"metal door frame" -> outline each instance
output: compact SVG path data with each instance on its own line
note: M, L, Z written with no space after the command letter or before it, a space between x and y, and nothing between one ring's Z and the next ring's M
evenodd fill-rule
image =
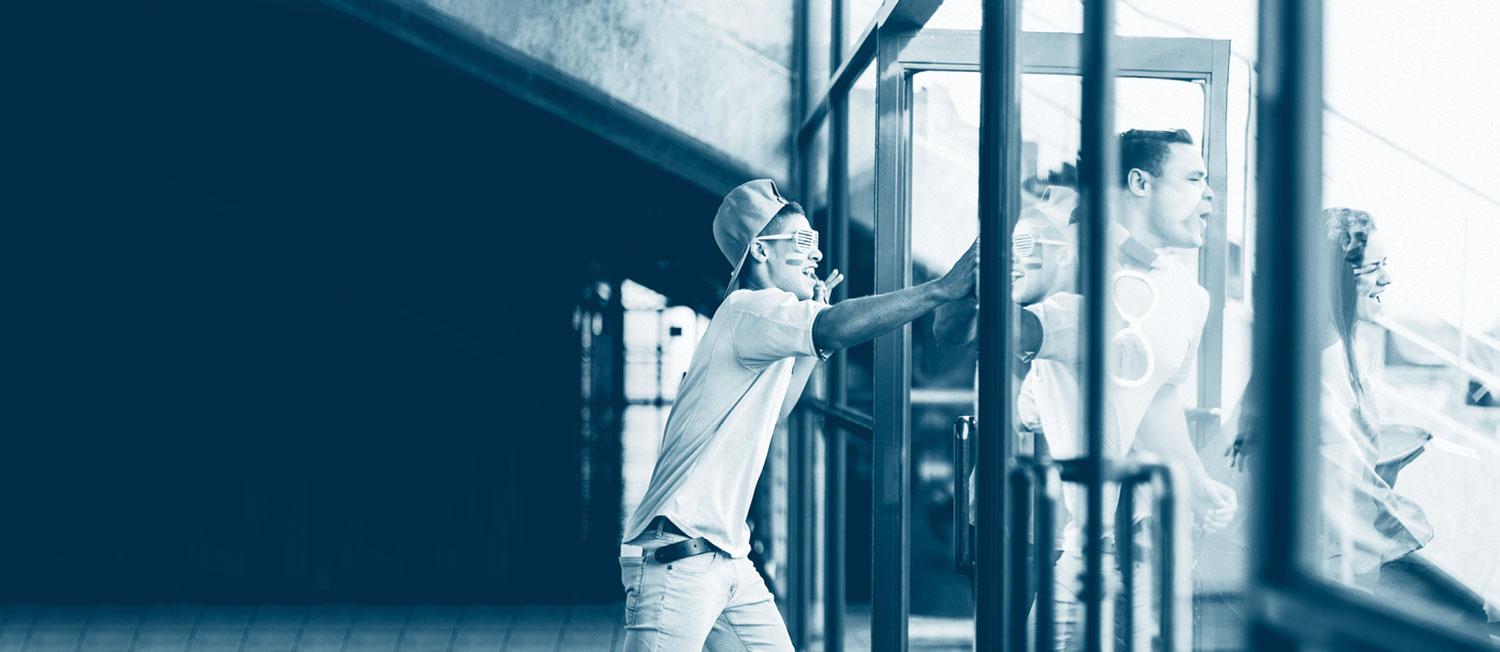
M910 214L912 143L912 77L928 71L981 71L981 32L964 30L881 31L876 34L877 98L876 102L875 293L887 293L911 285ZM907 649L909 607L910 422L911 325L875 340L874 490L872 644L875 651ZM1229 41L1185 38L1116 37L1120 75L1205 83L1204 143L1211 187L1219 197L1227 197L1227 129ZM1014 442L980 436L980 487L978 613L1006 614L1003 571L1007 516L1004 482L1013 461ZM981 187L981 236L985 250L1001 253L982 258L981 306L1003 306L980 316L986 331L1008 332L1014 310L1000 272L1009 268L1009 220L996 217L1007 213L982 206L995 200ZM1198 361L1199 368L1221 368L1222 324L1227 258L1226 214L1222 202L1217 204L1200 255L1200 281L1211 294L1210 316ZM1021 32L1014 40L1020 70L1007 82L1019 87L1020 74L1062 74L1083 76L1083 34ZM1008 373L1009 337L981 351L980 387L982 420L1009 424L1015 395ZM989 103L1010 109L996 142L983 150L1006 157L997 177L981 158L981 179L1004 178L1018 172L1019 115L1013 98ZM976 641L981 649L997 649L1014 623L976 618ZM1220 397L1220 375L1199 373L1199 408L1217 409ZM1010 204L1010 216L1018 212L1019 195L1000 190L999 203ZM986 139L990 114L981 124L981 142Z

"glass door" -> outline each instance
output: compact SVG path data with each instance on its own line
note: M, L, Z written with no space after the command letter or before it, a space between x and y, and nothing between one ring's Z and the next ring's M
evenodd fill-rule
M997 520L976 517L974 479L1023 467L1037 454L1075 460L1086 453L1060 421L1076 423L1077 393L1024 381L1030 365L1014 354L1001 358L1021 400L1008 402L1009 423L999 428L975 421L979 339L998 335L950 330L953 315L977 316L971 304L966 315L954 307L947 316L929 317L875 342L874 532L873 649L969 649L975 645L976 619L999 619L1002 614L975 614L979 580L973 561L976 542L1001 540L980 531L1005 528L1015 512ZM972 31L927 30L917 33L879 36L877 61L876 292L887 292L928 280L944 273L979 233L980 34ZM1021 34L1021 169L1013 181L1022 194L1020 215L1006 217L1003 241L1014 263L1011 323L1017 323L1023 304L1066 303L1078 292L1077 233L1071 221L1076 206L1081 97L1078 34ZM1228 43L1201 39L1120 38L1121 75L1116 88L1120 129L1186 130L1207 164L1208 184L1220 198L1225 192ZM1222 325L1210 318L1193 364L1181 380L1187 416L1201 420L1199 441L1206 440L1218 408ZM1207 220L1203 248L1169 253L1207 289L1213 315L1224 304L1225 232L1223 210ZM1048 556L1075 551L1062 544L1064 531L1077 542L1077 523L1069 514L1082 511L1083 491L1066 483L1054 519L1059 535ZM1018 607L1012 617L1024 626L1039 582L1027 578L1053 569L1030 563L1028 571L1002 573ZM1008 437L1003 469L976 463L972 447L982 437ZM1035 538L1024 531L1028 518L1012 525L1009 536L1023 543ZM981 301L1000 300L998 288L981 288ZM1035 545L1019 547L1020 555L1035 559ZM1025 348L1011 331L1008 351Z

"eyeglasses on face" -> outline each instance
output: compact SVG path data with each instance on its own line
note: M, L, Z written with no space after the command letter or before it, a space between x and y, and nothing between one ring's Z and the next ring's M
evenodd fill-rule
M1361 266L1353 266L1353 274L1357 277L1379 272L1387 263L1387 258L1382 258L1381 260Z
M817 231L809 229L799 229L792 233L762 236L755 238L757 240L777 240L792 239L798 253L806 253L818 248L819 236Z
M1033 256L1038 245L1048 244L1068 246L1068 242L1037 237L1034 232L1026 232L1013 235L1013 257L1018 258L1027 258Z

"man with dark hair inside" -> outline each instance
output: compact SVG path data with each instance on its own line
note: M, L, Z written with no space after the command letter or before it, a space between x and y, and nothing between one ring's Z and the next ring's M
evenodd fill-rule
M725 297L698 345L670 415L647 493L625 528L620 561L626 597L626 651L792 650L792 644L773 598L749 559L748 509L776 424L792 410L817 362L835 350L862 343L912 321L939 306L974 294L978 250L976 241L944 277L892 293L852 299L829 306L829 289L841 279L835 270L826 281L818 279L818 238L799 205L783 198L772 181L763 178L743 184L727 194L712 224L715 240L734 269Z
M1109 244L1114 250L1115 266L1109 270L1107 328L1104 454L1111 460L1122 460L1132 451L1150 454L1178 463L1188 472L1190 505L1199 524L1212 531L1227 524L1237 509L1234 491L1209 477L1191 441L1177 386L1189 379L1209 307L1208 293L1196 282L1196 275L1170 256L1171 249L1195 249L1202 246L1213 199L1202 154L1187 131L1130 130L1119 135L1121 167L1113 193L1116 221L1109 228ZM1061 294L1020 311L1018 351L1024 359L1077 360L1081 300L1065 300ZM1058 650L1073 650L1082 645L1079 576L1084 566L1081 513L1065 522L1057 568ZM963 310L947 306L938 311L936 331L959 334L966 329L950 320L973 319L972 303ZM1074 441L1055 440L1048 432L1047 444L1059 459L1084 454L1083 431L1074 429ZM1110 552L1115 548L1112 523L1118 489L1106 488L1104 541L1096 542ZM1137 649L1149 649L1154 621L1135 618ZM1105 600L1106 612L1112 612L1112 600ZM1063 410L1077 413L1077 404Z

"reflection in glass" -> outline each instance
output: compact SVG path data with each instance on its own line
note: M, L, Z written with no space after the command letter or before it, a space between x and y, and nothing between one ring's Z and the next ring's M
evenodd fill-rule
M874 216L874 176L876 129L876 86L874 66L870 66L858 77L847 95L844 143L844 200L848 218L848 266L842 271L847 279L843 285L849 298L873 294L875 267ZM846 650L869 649L871 599L872 551L868 535L872 528L872 451L868 438L851 434L845 438L847 466L844 489L846 526L846 587L847 614L843 632ZM847 401L850 409L864 415L873 415L873 343L867 342L847 349Z
M1222 335L1205 332L1210 293L1198 284L1199 253L1210 220L1216 219L1203 151L1207 96L1201 83L1159 79L1123 78L1117 83L1117 122L1122 131L1131 130L1121 141L1123 170L1110 192L1117 202L1108 245L1116 263L1109 273L1107 307L1105 455L1117 462L1148 456L1175 462L1188 470L1189 485L1179 488L1179 499L1194 505L1200 525L1221 526L1235 510L1233 491L1209 480L1189 434L1186 410L1197 404L1197 351L1200 341ZM1079 420L1079 334L1082 299L1066 282L1050 295L1030 292L1029 281L1049 279L1048 263L1074 275L1065 258L1032 262L1022 255L1028 216L1024 211L1017 229L1017 299L1031 302L1022 313L1022 351L1034 357L1021 389L1021 425L1035 437L1035 447L1059 459L1074 459L1086 453ZM1077 238L1070 221L1076 200L1080 86L1077 76L1025 75L1022 83L1023 201L1037 216L1031 238L1069 244ZM1113 555L1118 548L1113 525L1118 489L1111 485L1104 494L1107 599L1102 616L1112 640L1128 635L1114 623L1130 608L1136 649L1150 649L1160 613L1151 596L1161 589L1151 582L1164 541L1143 494L1128 517L1135 559L1133 585L1126 591ZM1058 519L1062 526L1055 550L1055 649L1072 649L1082 644L1082 588L1077 578L1084 564L1084 487L1068 483ZM1040 341L1028 348L1027 322L1041 331ZM1189 549L1175 551L1179 557L1194 555Z
M974 601L971 578L954 570L954 500L969 500L969 496L954 496L955 473L969 473L968 469L954 469L952 447L953 424L960 415L974 415L977 347L973 342L940 347L935 337L932 315L914 322L911 331L911 365L912 509L909 523L911 591L909 639L912 647L973 645ZM922 72L912 79L911 279L914 285L942 276L978 236L978 145L979 75L971 72ZM973 318L976 304L968 299L956 308Z
M849 247L850 265L848 270L844 270L849 298L873 294L875 269L874 214L875 187L874 182L876 122L876 82L874 66L870 66L857 78L848 95L846 154L847 166L845 184L850 236ZM848 349L849 366L849 405L868 415L873 413L873 343L864 343Z
M1466 143L1494 140L1500 132L1488 119L1479 119L1500 97L1457 81L1483 73L1479 62L1500 58L1500 46L1478 32L1500 19L1500 9L1478 2L1416 7L1397 2L1326 3L1323 206L1353 209L1324 211L1329 224L1326 260L1313 268L1329 270L1326 305L1308 313L1325 337L1317 354L1322 371L1315 479L1301 501L1315 513L1320 530L1303 542L1307 573L1400 608L1436 612L1459 627L1481 628L1500 620L1500 520L1493 496L1500 495L1500 413L1485 404L1486 387L1500 387L1493 333L1500 324L1500 264L1492 253L1500 237L1500 204L1472 181L1494 177L1497 167L1468 157ZM1251 395L1229 413L1219 446L1231 448L1222 472L1241 487L1257 469L1229 469L1229 461L1255 450L1257 397ZM1245 533L1237 540L1204 540L1198 570L1236 569L1235 554L1243 563ZM1443 32L1438 47L1402 47L1396 35ZM1249 304L1231 305L1225 330L1248 331ZM1244 221L1241 242L1254 243L1254 221ZM1388 90L1373 89L1369 83L1406 80ZM1234 588L1243 578L1219 577L1219 586ZM1246 385L1225 379L1226 395ZM1253 57L1236 44L1236 57Z

